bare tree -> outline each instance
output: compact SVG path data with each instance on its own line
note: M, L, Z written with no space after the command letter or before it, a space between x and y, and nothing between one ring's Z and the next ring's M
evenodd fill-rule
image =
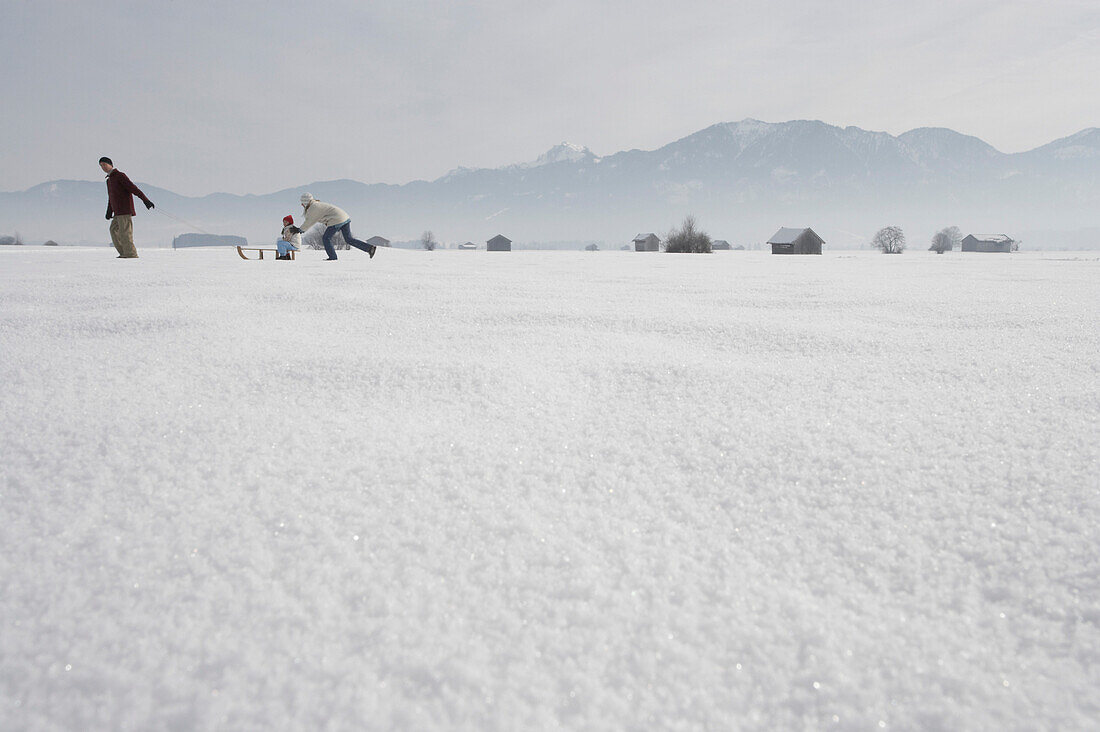
M929 251L934 251L941 254L945 251L951 251L958 245L962 238L960 229L955 226L951 226L942 229L933 236Z
M666 238L666 252L673 253L712 253L712 241L709 235L698 228L694 215L687 215L680 228L669 233Z
M950 249L955 249L960 247L963 236L960 230L957 226L949 226L942 230L946 233L950 239Z
M315 225L302 235L303 247L315 250L324 250L323 237L326 227L318 225ZM332 241L334 249L339 250L350 250L350 245L344 240L342 232L338 231L334 234Z
M893 226L889 226L881 229L877 232L872 242L872 247L879 249L885 254L898 253L902 253L906 247L905 235L899 227Z
M423 249L427 251L433 251L437 248L438 244L432 231L428 230L421 235L420 242Z
M302 243L304 248L316 250L323 249L322 236L319 227L313 227L302 234Z

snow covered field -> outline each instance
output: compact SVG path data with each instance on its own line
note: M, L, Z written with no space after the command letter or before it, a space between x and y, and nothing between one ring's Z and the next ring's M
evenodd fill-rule
M0 257L0 729L975 729L1095 729L1100 715L1100 262L1094 254L829 253L821 257L774 257L756 251L692 255L589 253L343 252L335 265L308 251L301 262L245 262L226 250L141 250L141 260L116 260L112 249L7 247Z

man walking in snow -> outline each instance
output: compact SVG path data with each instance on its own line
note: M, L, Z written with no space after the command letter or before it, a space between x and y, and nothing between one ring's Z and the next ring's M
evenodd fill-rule
M136 214L132 196L137 195L144 203L147 209L154 209L154 204L148 198L129 178L125 173L114 168L111 158L103 157L99 161L100 167L106 174L106 184L108 192L108 203L106 213L106 219L111 221L110 230L112 241L119 254L117 258L138 258L133 239L132 217Z
M338 258L331 240L338 230L348 244L367 253L372 259L377 248L353 237L350 227L350 218L346 212L334 205L321 202L316 199L309 193L303 193L300 199L306 216L300 228L303 233L307 231L314 225L320 223L325 225L326 229L322 237L322 241L328 257L327 261L334 261Z

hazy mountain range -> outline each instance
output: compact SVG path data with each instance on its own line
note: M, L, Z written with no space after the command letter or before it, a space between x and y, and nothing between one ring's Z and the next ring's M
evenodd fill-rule
M135 225L138 243L169 243L174 235L199 228L212 233L245 235L252 241L274 239L284 214L299 214L298 195L307 190L350 211L355 232L361 239L377 233L393 240L412 239L430 228L442 242L483 241L500 232L517 242L600 241L615 249L641 232L665 233L690 212L713 237L749 245L764 241L780 226L812 226L833 248L864 244L881 225L902 225L916 247L942 226L957 225L964 231L1007 233L1039 248L1100 244L1100 129L1092 128L1026 152L1006 155L979 139L942 128L919 128L897 136L808 120L770 124L750 119L710 127L653 151L631 150L601 157L580 146L562 143L534 161L493 169L457 169L434 181L416 181L403 185L366 184L350 180L316 182L265 195L214 194L199 198L184 197L139 180L139 184L157 204L161 212L140 211ZM51 238L64 243L108 242L103 181L51 181L21 192L0 193L0 234L18 231L29 241Z

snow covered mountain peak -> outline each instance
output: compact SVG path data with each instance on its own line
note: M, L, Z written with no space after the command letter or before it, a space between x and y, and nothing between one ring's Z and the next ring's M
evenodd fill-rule
M987 143L976 137L963 134L947 128L937 127L923 127L913 129L901 134L897 138L914 160L927 163L933 160L950 161L964 165L971 165L980 160L990 160L1001 154Z
M740 121L721 124L714 127L721 129L731 138L744 143L750 142L772 133L780 125L761 121L751 118L747 118Z
M596 160L596 156L586 147L567 142L562 142L541 155L534 162L521 164L523 168L533 168L556 163L567 162L580 162L586 160Z
M767 132L778 125L774 123L770 123L751 118L747 118L739 121L727 123L724 126L731 132L737 134L758 134Z

